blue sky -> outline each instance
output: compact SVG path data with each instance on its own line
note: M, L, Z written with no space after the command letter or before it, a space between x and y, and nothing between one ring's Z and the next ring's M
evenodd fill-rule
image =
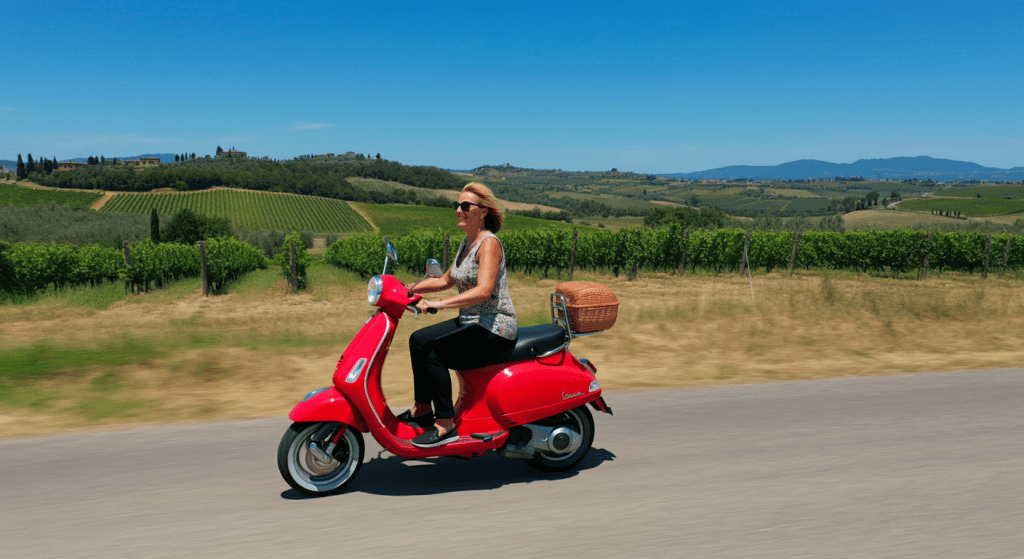
M690 172L728 165L772 165L805 158L847 163L863 158L928 155L1005 168L1024 165L1024 7L1018 2L810 2L438 2L292 2L287 5L258 2L120 2L80 3L20 1L0 3L4 32L3 84L0 88L0 159L15 159L18 153L63 159L93 155L112 157L154 153L212 154L218 145L281 159L304 154L356 151L410 164L466 169L489 163L571 170L624 170L659 173Z

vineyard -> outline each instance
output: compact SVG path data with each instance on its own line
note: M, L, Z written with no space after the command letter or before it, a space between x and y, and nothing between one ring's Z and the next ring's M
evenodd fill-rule
M103 194L96 192L88 192L34 189L26 188L10 184L0 184L0 206L9 206L30 207L53 203L66 208L85 208L100 198Z
M0 242L0 297L12 295L31 295L49 288L57 289L85 285L95 286L104 282L124 281L126 289L137 291L145 290L169 280L200 276L200 253L198 247L169 243L156 244L147 239L130 246L127 258L124 250L96 245L81 247L70 244L37 244ZM266 268L266 261L261 251L253 246L233 238L206 240L208 278L213 291L220 290L229 281L251 270Z
M984 198L937 198L932 197L925 199L903 201L898 206L901 210L921 212L943 212L947 211L958 212L964 216L974 217L993 216L1020 213L1024 213L1024 199Z
M961 187L955 187L942 190L936 193L937 196L948 197L966 197L970 198L979 197L989 197L1010 198L1017 199L1024 198L1024 188L1019 184L1001 184L999 185L992 185Z
M803 231L798 238L792 231L748 231L741 229L691 230L672 227L665 229L623 229L617 232L581 231L576 244L575 268L596 270L621 270L633 275L639 271L709 271L715 273L739 269L746 245L750 269L768 271L787 268L797 248L793 263L796 268L823 270L846 270L858 272L899 275L916 273L926 262L930 270L978 273L989 269L1014 271L1024 269L1024 236L962 232L948 233L904 230L837 232ZM567 270L573 243L573 232L567 230L534 229L500 233L508 269L546 276L554 270ZM379 234L367 233L337 241L328 248L324 261L367 276L379 273L384 257L384 242ZM443 230L418 232L393 240L404 267L418 273L427 258L443 259L445 241ZM452 259L461 237L453 236L450 241L449 255Z
M221 217L230 219L233 226L261 230L303 230L321 233L348 233L372 230L369 224L344 201L306 196L225 189L179 193L118 194L102 207L101 211L149 214L154 207L159 215L170 216L183 209L209 217Z
M372 220L384 234L396 237L404 236L420 230L429 230L440 229L456 235L461 235L454 212L451 208L398 204L357 204L356 206ZM506 213L504 230L510 231L543 227L552 227L571 231L572 225L557 221L546 220Z

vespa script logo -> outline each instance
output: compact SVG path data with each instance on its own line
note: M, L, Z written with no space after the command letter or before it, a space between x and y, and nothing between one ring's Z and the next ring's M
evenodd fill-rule
M563 391L562 393L562 397L563 401L566 400L576 397L584 395L584 392L580 391L572 393L567 393Z

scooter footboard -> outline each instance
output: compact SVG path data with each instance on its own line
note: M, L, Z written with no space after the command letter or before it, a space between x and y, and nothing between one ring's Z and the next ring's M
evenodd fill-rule
M330 387L301 402L294 407L289 415L289 419L295 422L310 422L335 421L344 423L362 432L369 432L365 422L356 409L346 397L334 387Z

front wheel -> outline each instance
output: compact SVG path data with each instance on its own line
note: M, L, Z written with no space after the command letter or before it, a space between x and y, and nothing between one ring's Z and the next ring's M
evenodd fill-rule
M345 430L330 455L325 460L310 449L310 443L315 443L319 448L324 449L335 433L330 434L325 441L314 441L314 435L324 427L325 423L293 423L283 436L279 446L277 458L280 473L288 484L299 492L309 496L320 496L340 493L353 478L362 464L364 455L364 442L360 432L350 427L342 426Z
M586 406L581 406L560 414L535 422L540 425L555 427L566 427L575 431L580 434L582 440L579 447L565 454L558 454L543 452L537 453L528 463L536 469L547 472L559 472L568 470L576 466L584 457L592 446L595 430L595 426L592 414Z

